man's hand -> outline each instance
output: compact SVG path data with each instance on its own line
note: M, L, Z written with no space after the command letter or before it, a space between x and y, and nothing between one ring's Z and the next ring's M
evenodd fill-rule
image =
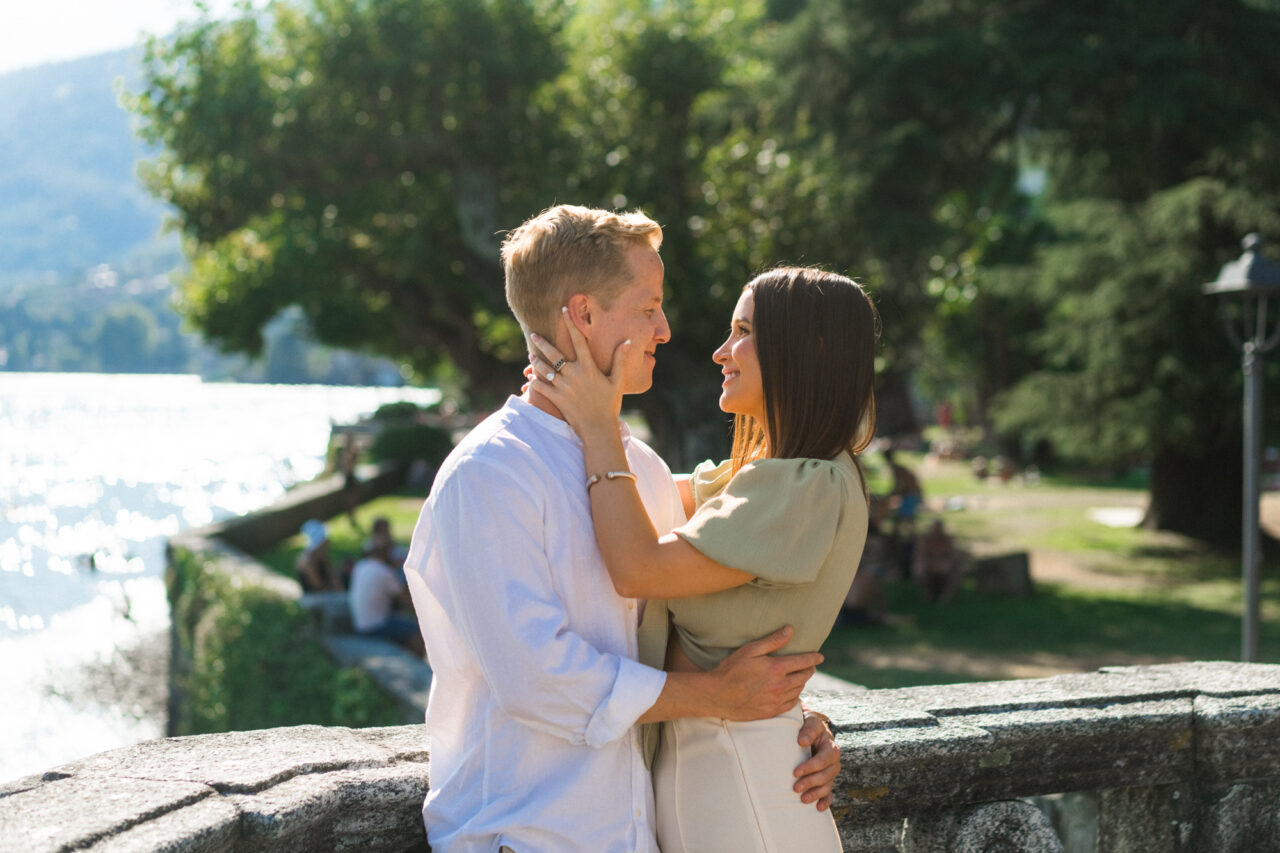
M830 807L833 797L833 784L841 769L839 748L825 718L807 709L804 714L804 722L798 737L798 743L811 749L812 756L793 771L797 779L792 789L801 794L802 803L816 803L817 810L824 811Z
M786 626L768 637L746 644L726 658L710 673L716 680L716 715L728 720L741 721L772 718L792 708L798 701L802 689L823 659L821 654L815 653L770 657L770 653L782 648L792 638L793 628Z

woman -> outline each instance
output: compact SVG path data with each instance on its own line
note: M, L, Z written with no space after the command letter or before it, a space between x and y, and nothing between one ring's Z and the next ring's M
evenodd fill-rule
M618 348L608 377L588 357L568 364L546 341L535 340L542 357L533 364L537 390L555 403L583 440L594 526L614 587L624 596L650 599L645 626L669 613L672 622L665 664L670 671L708 670L739 646L790 623L796 631L785 652L817 651L830 632L858 564L868 522L867 490L855 456L869 444L876 420L873 381L877 313L864 291L849 278L812 269L780 268L761 274L746 286L735 308L729 337L712 357L723 369L720 408L736 416L732 459L717 466L704 462L682 486L690 520L659 539L644 511L627 467L617 424L624 360L632 357L629 340ZM795 738L802 721L799 707L772 719L747 723L695 718L664 723L654 775L659 841L664 853L701 850L754 851L841 849L832 818L800 802L786 783L789 769L805 757ZM570 338L578 352L586 352L583 336L568 322Z

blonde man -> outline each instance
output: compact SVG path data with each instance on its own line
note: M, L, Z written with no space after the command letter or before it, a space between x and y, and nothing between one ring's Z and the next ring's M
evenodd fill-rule
M637 627L643 603L620 597L613 589L594 539L586 488L587 475L577 437L551 402L535 391L511 399L461 441L442 466L415 530L405 569L434 674L427 714L431 786L423 811L429 842L438 853L488 853L500 847L522 853L607 853L656 852L652 790L637 724L693 715L741 720L768 718L793 705L821 656L770 657L790 636L789 629L745 646L710 673L667 673L638 663ZM564 313L583 335L592 358L605 369L622 340L633 341L623 369L626 394L650 388L656 348L671 337L663 309L662 229L646 216L562 205L546 210L510 233L502 248L508 302L527 337L543 336L571 353L560 318ZM680 495L665 462L621 425L629 470L658 532L668 531L686 520ZM820 754L797 770L799 790L826 792L838 766L838 750L810 727L802 737L823 742Z

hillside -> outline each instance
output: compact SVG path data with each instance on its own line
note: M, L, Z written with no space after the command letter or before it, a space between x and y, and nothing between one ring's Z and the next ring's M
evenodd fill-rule
M0 285L50 278L104 263L116 264L137 254L156 252L161 245L174 246L172 237L162 245L158 239L166 208L147 194L135 177L135 162L147 153L130 131L131 118L118 103L116 81L137 82L140 50L132 49L0 74Z

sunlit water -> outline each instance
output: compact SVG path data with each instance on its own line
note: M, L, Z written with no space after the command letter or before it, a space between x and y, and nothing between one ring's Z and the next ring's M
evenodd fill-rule
M384 403L405 399L428 404L439 396L432 390L204 383L192 376L0 373L0 698L0 781L163 734L163 719L129 702L98 703L71 682L88 666L110 669L122 651L165 629L169 620L161 582L164 540L178 531L268 505L291 485L320 474L332 423L348 423Z

